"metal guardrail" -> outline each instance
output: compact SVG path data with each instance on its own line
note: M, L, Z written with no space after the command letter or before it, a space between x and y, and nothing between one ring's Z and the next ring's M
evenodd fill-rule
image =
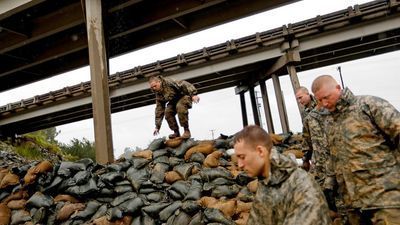
M323 15L319 15L314 18L291 24L252 35L237 39L228 41L224 43L205 48L152 63L121 72L117 72L109 77L109 85L110 89L114 89L121 85L127 84L137 80L152 76L175 71L185 67L199 65L212 60L221 59L235 54L248 52L258 48L262 48L271 46L295 39L326 31L337 29L352 24L362 21L370 20L387 16L400 12L400 0L379 0L352 7L351 6L346 9ZM0 107L0 116L5 116L14 112L18 112L69 98L90 95L91 89L90 80L76 85L65 87L61 89L5 105Z

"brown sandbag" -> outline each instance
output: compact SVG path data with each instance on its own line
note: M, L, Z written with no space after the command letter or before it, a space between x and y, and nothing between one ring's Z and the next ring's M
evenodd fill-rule
M223 154L223 152L219 151L214 151L206 157L203 163L203 164L205 167L214 168L219 166L219 159Z
M239 219L235 220L236 225L246 225L249 217L249 212L244 212L240 213Z
M279 135L271 133L269 133L270 138L271 137L273 145L277 145L282 143L283 139L283 137Z
M182 138L178 137L177 138L169 139L165 141L165 145L168 147L172 148L176 148L176 147L180 146L183 140Z
M10 173L9 173L5 175L2 180L0 184L0 189L6 188L6 187L19 184L19 178L16 174Z
M54 198L54 202L66 202L75 203L79 203L80 201L73 196L72 195L64 194L60 194L58 195Z
M53 168L52 162L45 160L34 166L29 169L24 177L24 185L28 185L34 183L38 174L40 174L48 172L52 170Z
M290 154L293 154L296 158L301 159L304 155L304 153L300 150L293 149L290 149L286 150L282 153L287 156Z
M258 184L258 180L256 179L252 181L250 182L249 182L247 186L250 191L250 192L255 193L257 190Z
M199 152L205 154L203 155L207 155L211 153L215 150L214 147L214 145L212 141L203 141L205 142L200 142L199 144L192 147L186 152L184 158L186 159L184 160L189 160L192 154L196 152Z
M132 153L132 156L135 157L139 157L144 158L148 160L151 160L152 158L153 152L150 150L140 150L142 151L137 151Z
M218 201L214 204L208 207L210 208L214 208L218 209L223 213L226 218L231 219L231 217L235 214L236 208L236 200L232 199L231 200L223 201Z
M250 210L252 205L252 202L245 202L238 200L237 201L236 210L235 214L239 214L243 212L247 212L247 214Z
M218 202L218 200L217 199L213 197L204 196L202 197L197 201L201 206L206 208L210 207Z
M2 180L9 172L9 170L5 168L0 168L0 184Z
M7 207L7 205L3 203L0 203L0 225L9 225L11 218L11 209Z
M24 190L20 190L20 191L13 193L1 201L4 202L2 203L8 204L8 202L12 200L16 200L25 199L29 197L28 192Z
M58 212L56 218L57 221L64 221L70 218L71 215L76 212L81 210L85 209L85 204L81 203L66 203Z
M23 209L25 207L27 200L23 199L19 199L21 200L12 200L7 203L8 208L9 208L13 210Z
M183 180L183 179L180 175L180 174L175 171L169 171L165 173L165 181L169 184L175 183L174 182L179 180Z

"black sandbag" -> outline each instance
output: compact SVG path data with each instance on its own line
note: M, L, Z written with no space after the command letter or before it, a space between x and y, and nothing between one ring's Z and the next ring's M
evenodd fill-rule
M132 188L131 184L127 185L120 185L115 187L114 189L115 193L120 194L133 191L133 186Z
M248 173L242 172L238 174L235 179L235 182L240 185L243 186L247 185L248 183L254 180L254 178L249 176L249 175L246 174Z
M171 185L170 189L171 187L171 189L176 191L182 196L186 196L189 191L190 185L190 183L186 181L180 180L179 180L175 182Z
M157 218L161 210L162 210L171 204L172 204L171 202L167 203L162 203L163 202L159 203L154 203L148 206L142 207L142 211L146 213L152 217L155 218Z
M127 192L115 198L114 199L110 204L115 207L116 206L117 206L126 201L133 199L137 197L137 194L134 192Z
M196 201L184 201L181 207L182 210L191 215L193 215L195 213L199 212L201 209L201 205Z
M120 161L120 162L107 165L107 170L112 171L121 172L119 171L124 171L130 167L131 166L132 166L131 162L128 160L124 160Z
M123 180L126 176L125 172L121 172L113 171L114 172L110 172L100 175L99 178L101 181L109 185L113 185L116 182Z
M168 191L169 195L172 199L177 200L181 200L185 197L182 195L178 192L172 189L171 189L169 190Z
M128 169L127 173L127 177L136 191L139 191L140 187L141 187L142 183L148 180L150 175L147 169L148 168L136 169L133 167L132 167Z
M146 195L146 197L149 201L154 202L160 202L164 199L165 195L165 193L157 191L155 192L153 192Z
M45 192L50 191L54 188L54 189L58 188L58 187L63 181L63 179L61 177L57 176L56 176L50 184L46 187L45 187L43 191ZM1 197L0 199L1 201Z
M66 177L70 177L71 175L71 173L79 171L85 171L86 169L86 165L82 163L72 162L68 161L65 161L61 162L60 166L57 172L58 175Z
M191 217L191 216L184 212L185 211L180 210L176 212L178 212L178 213L174 219L174 220L173 224L180 225L184 225L189 224L192 218Z
M147 149L150 149L148 150L154 151L163 147L164 143L166 139L165 137L161 137L163 138L154 139L149 145Z
M227 225L235 225L235 223L233 221L229 220L228 219L224 217L223 213L218 209L212 208L206 208L204 211L204 213L205 217L208 222L214 222L221 223Z
M236 195L240 190L238 185L229 185L231 186L225 185L219 185L221 186L216 186L215 189L212 190L211 196L217 198L224 197L232 197Z
M157 163L152 170L152 174L150 180L151 181L154 183L158 184L159 183L163 183L165 175L165 174L168 170L169 169L169 165L162 163Z
M123 217L123 212L117 207L111 207L113 208L109 208L106 213L107 220L111 221L115 220L120 219Z
M250 191L246 186L242 188L239 192L238 197L240 201L247 202L252 202L254 200L254 196L252 192L250 192Z
M159 163L163 163L168 165L170 164L169 159L169 157L167 156L160 156L156 158L153 160L153 162L154 164Z
M155 220L150 216L145 213L143 213L141 224L142 225L156 225L156 220Z
M233 176L230 171L222 167L217 167L219 168L203 168L201 172L200 173L201 178L202 176L203 181L208 182L213 180L219 177L222 177L228 179L232 179L233 177Z
M197 144L197 142L192 139L193 138L185 140L184 140L181 145L176 148L172 150L172 153L176 156L182 158L185 154L187 150Z
M169 164L172 168L173 167L180 164L184 162L184 159L176 157L169 157Z
M31 223L32 222L34 224L39 224L43 222L44 222L44 221L46 217L46 208L42 207L37 210L36 211L35 213L31 213L32 219Z
M147 165L150 161L150 160L140 157L134 157L130 159L130 161L132 165L130 168L132 168L132 167L136 169L139 169Z
M77 171L74 176L71 178L67 184L68 186L81 185L85 184L90 177L91 177L91 173L88 171Z
M170 216L174 214L174 212L182 206L182 202L180 201L175 201L170 205L165 208L159 213L159 217L162 222L167 221Z
M121 181L115 183L115 186L119 186L122 185L120 186L125 185L130 185L132 184L128 181L130 180L125 179Z
M92 200L88 202L85 209L77 213L72 215L71 218L78 219L86 219L95 214L100 206L101 206L101 203L95 200Z
M214 142L214 147L217 149L229 149L229 140L219 139L215 139Z
M101 217L106 215L107 209L108 209L106 204L101 205L97 210L96 213L92 216L91 220L94 220Z
M158 191L156 189L152 187L150 188L145 188L141 187L139 191L140 194L147 194L152 193Z
M167 156L168 154L168 150L166 149L159 149L154 151L153 152L153 159L155 159L162 156Z
M180 174L183 179L186 180L190 176L192 171L193 165L192 163L184 163L182 164L177 165L172 169L175 171Z
M139 211L144 204L143 200L139 197L135 197L137 198L131 199L125 202L119 206L124 213L128 213L132 214Z
M200 182L196 180L192 180L191 183L189 190L187 194L184 199L187 200L197 200L201 198L203 186Z
M24 223L32 220L32 218L29 212L24 210L14 210L13 212L12 210L11 221L10 225L24 224Z
M202 211L197 211L199 212L195 214L192 218L192 219L188 225L205 225L204 219L204 215Z
M114 190L115 189L107 188L101 188L99 192L100 196L106 196L113 195L115 193Z
M51 196L45 195L44 194L40 192L37 192L29 198L26 204L29 206L37 208L45 207L46 208L50 207L54 202L53 198Z
M192 154L189 160L191 162L197 162L202 164L204 162L205 158L204 154L200 152L196 152Z
M88 182L86 184L78 186L74 186L70 187L65 190L66 193L81 197L83 197L89 194L93 193L98 192L99 188L97 186L96 181L92 178L90 178Z

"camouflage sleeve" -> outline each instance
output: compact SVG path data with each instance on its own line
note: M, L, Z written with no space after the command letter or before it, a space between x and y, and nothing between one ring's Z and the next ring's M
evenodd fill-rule
M393 144L395 148L399 149L400 124L400 114L398 110L392 105L387 101L378 97L373 97L371 96L368 100L367 105L368 103L369 108L373 121L377 127L381 130L388 139L390 139L391 144Z
M302 144L301 149L302 147L302 151L304 154L304 160L310 160L312 155L312 146L310 133L309 128L307 121L307 116L304 120L303 129L303 135L302 133L303 139Z
M183 94L186 95L192 96L197 95L197 89L190 83L186 81L178 81L178 86L180 87Z
M326 163L326 177L323 185L323 189L325 189L334 190L336 186L335 167L335 160L334 156L330 154Z
M161 127L162 121L164 117L165 109L165 103L158 100L156 100L155 118L155 123L156 129L160 129Z

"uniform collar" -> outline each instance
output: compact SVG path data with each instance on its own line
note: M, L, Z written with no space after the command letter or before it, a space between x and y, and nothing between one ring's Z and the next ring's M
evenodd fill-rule
M261 178L263 183L266 185L277 185L285 181L290 175L293 171L297 169L297 162L294 161L290 158L282 154L278 153L274 146L271 150L270 158L270 162L271 164L269 177L267 179L263 178Z

